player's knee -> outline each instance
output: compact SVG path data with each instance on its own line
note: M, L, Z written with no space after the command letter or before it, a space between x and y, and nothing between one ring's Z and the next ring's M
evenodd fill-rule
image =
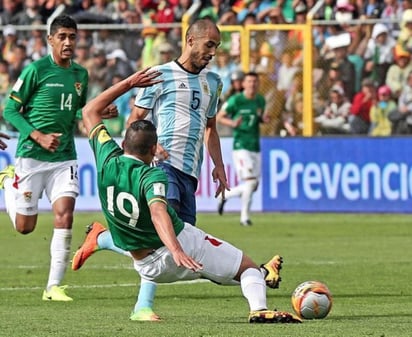
M34 231L35 226L36 225L30 222L31 221L28 222L16 220L15 229L20 233L24 235L29 234Z
M250 189L251 191L255 192L257 190L259 183L258 179L254 178L247 180L248 185L249 183Z
M55 227L58 228L70 228L72 227L73 219L73 213L71 212L66 212L62 213L59 213L55 214Z

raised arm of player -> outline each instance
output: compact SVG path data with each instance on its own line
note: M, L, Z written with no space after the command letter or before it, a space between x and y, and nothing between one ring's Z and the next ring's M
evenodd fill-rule
M155 79L161 74L159 71L153 71L147 68L133 74L125 79L110 87L104 91L99 95L87 103L82 110L84 127L85 127L87 134L92 130L95 125L101 123L102 119L102 113L109 104L115 99L134 87L145 87L153 85L162 81L162 80Z

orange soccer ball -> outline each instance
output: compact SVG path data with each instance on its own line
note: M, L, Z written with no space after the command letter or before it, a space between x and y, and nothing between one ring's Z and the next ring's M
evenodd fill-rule
M306 319L318 319L325 318L329 313L332 307L332 295L328 288L324 283L317 281L307 281L298 285L292 294L291 299L293 309L299 317Z

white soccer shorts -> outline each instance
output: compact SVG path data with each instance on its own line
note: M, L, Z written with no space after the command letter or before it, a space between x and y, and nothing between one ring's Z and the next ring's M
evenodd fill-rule
M184 228L177 238L186 254L190 256L203 265L203 269L196 272L190 270L183 267L177 267L169 250L165 247L161 247L154 252L143 259L134 261L134 267L141 277L158 283L169 283L181 280L192 280L202 278L208 279L219 284L233 284L233 279L239 270L243 254L241 250L222 240L215 238L196 227L186 223Z
M25 215L33 215L38 213L38 201L42 196L44 190L52 205L55 200L65 196L76 198L79 193L79 185L77 171L77 164L76 160L65 161L61 162L46 162L37 160L30 158L20 158L16 158L15 167L16 182L13 185L17 187L16 194L16 209L18 213Z
M253 152L243 149L238 150L233 150L232 154L236 172L237 175L240 180L245 180L253 178L259 179L261 172L261 159L260 152Z

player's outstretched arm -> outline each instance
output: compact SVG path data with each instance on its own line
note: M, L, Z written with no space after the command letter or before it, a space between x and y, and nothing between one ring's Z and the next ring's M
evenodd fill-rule
M155 202L150 205L150 211L153 223L158 234L160 238L164 244L169 250L172 254L175 262L177 266L182 266L191 270L196 271L203 268L201 264L200 264L191 257L185 254L177 238L169 215L167 212L167 207L165 203L159 202Z
M125 79L110 87L104 91L99 95L90 101L84 106L82 111L83 117L83 121L87 134L90 132L93 127L102 121L102 114L107 106L115 99L134 87L145 87L153 85L162 81L157 77L162 74L158 71L150 70L150 67L133 74Z

